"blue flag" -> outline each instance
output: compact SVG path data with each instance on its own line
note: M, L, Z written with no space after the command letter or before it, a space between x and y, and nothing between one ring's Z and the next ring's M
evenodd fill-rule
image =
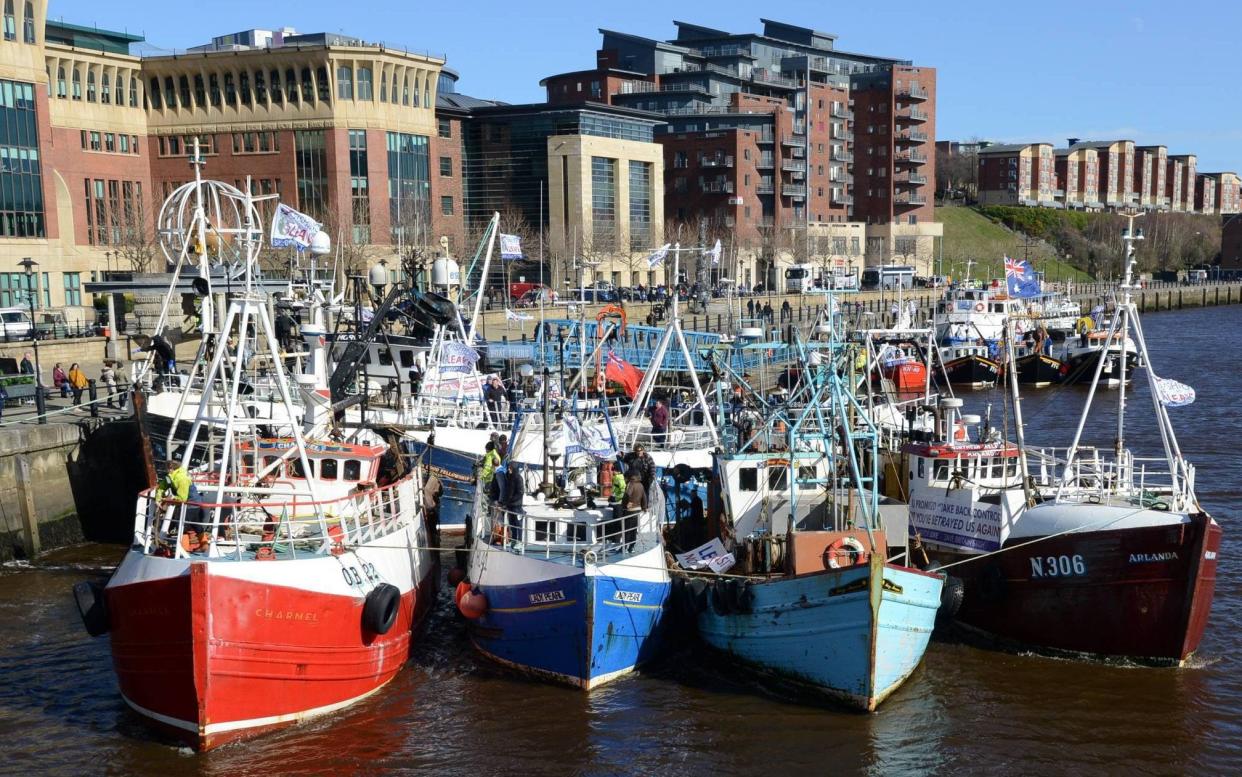
M1004 259L1005 275L1009 297L1020 298L1039 296L1042 292L1040 281L1029 261L1012 259L1006 255Z

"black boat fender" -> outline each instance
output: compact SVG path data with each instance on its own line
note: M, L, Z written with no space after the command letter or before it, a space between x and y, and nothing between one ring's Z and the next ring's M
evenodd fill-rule
M937 619L946 620L953 618L959 611L963 602L965 590L963 579L947 574L942 588L940 608L937 612Z
M365 599L362 615L362 625L367 632L377 635L382 635L387 633L395 623L399 612L401 595L399 590L393 585L386 583L382 583L368 593Z
M73 593L77 607L87 633L93 637L101 636L110 630L110 620L103 586L93 581L83 581L73 585Z

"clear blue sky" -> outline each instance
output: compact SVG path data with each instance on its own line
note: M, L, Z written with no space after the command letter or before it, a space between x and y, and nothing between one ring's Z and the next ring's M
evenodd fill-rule
M761 15L838 34L839 49L904 58L939 70L938 139L1044 140L1060 145L1070 136L1095 139L1130 138L1142 144L1165 144L1171 153L1197 153L1200 171L1242 170L1242 91L1238 74L1242 48L1242 4L1228 0L1175 2L1092 0L1045 0L1040 3L864 1L785 0L776 7L755 3L557 0L429 0L326 2L322 0L206 0L202 2L50 0L49 15L72 22L144 33L150 51L180 49L208 41L210 37L254 27L292 26L303 32L331 31L447 55L449 65L461 73L461 92L515 103L542 100L538 81L546 75L593 66L601 26L660 39L674 36L673 18L732 31L759 31Z

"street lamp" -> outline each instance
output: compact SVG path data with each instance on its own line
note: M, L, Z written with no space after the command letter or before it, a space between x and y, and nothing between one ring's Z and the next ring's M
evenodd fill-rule
M105 280L110 280L111 270L111 259L114 253L110 251L105 251L106 264L107 270L107 275L105 276ZM119 260L119 252L117 252L118 258Z
M35 361L35 392L36 410L39 424L46 424L46 408L41 379L41 369L38 345L37 328L35 320L36 284L35 268L40 264L31 258L27 257L17 264L25 270L27 292L30 309L30 332Z

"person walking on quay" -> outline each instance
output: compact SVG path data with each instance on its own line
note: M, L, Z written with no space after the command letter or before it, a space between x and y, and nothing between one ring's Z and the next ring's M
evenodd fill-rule
M763 312L763 318L767 321L769 325L775 322L774 310L769 300L769 302L764 303Z
M755 317L755 309L756 305L755 300L752 298L747 300L747 305L748 317L752 319Z
M650 417L652 425L652 433L653 443L662 445L666 443L670 418L670 412L665 400L661 398L656 400L655 406L650 410Z
M71 366L67 378L69 384L73 392L73 402L74 406L80 405L83 392L88 386L89 382L85 375L81 370L79 364L75 362Z
M115 371L111 360L105 360L102 367L100 377L100 383L104 386L107 393L107 407L114 408L114 403L117 384Z
M30 352L25 352L21 360L19 368L21 374L33 375L35 371Z
M60 362L56 362L53 367L52 374L52 383L61 390L61 399L68 398L70 386L67 376Z
M792 321L792 308L788 300L784 300L781 307L781 322Z

